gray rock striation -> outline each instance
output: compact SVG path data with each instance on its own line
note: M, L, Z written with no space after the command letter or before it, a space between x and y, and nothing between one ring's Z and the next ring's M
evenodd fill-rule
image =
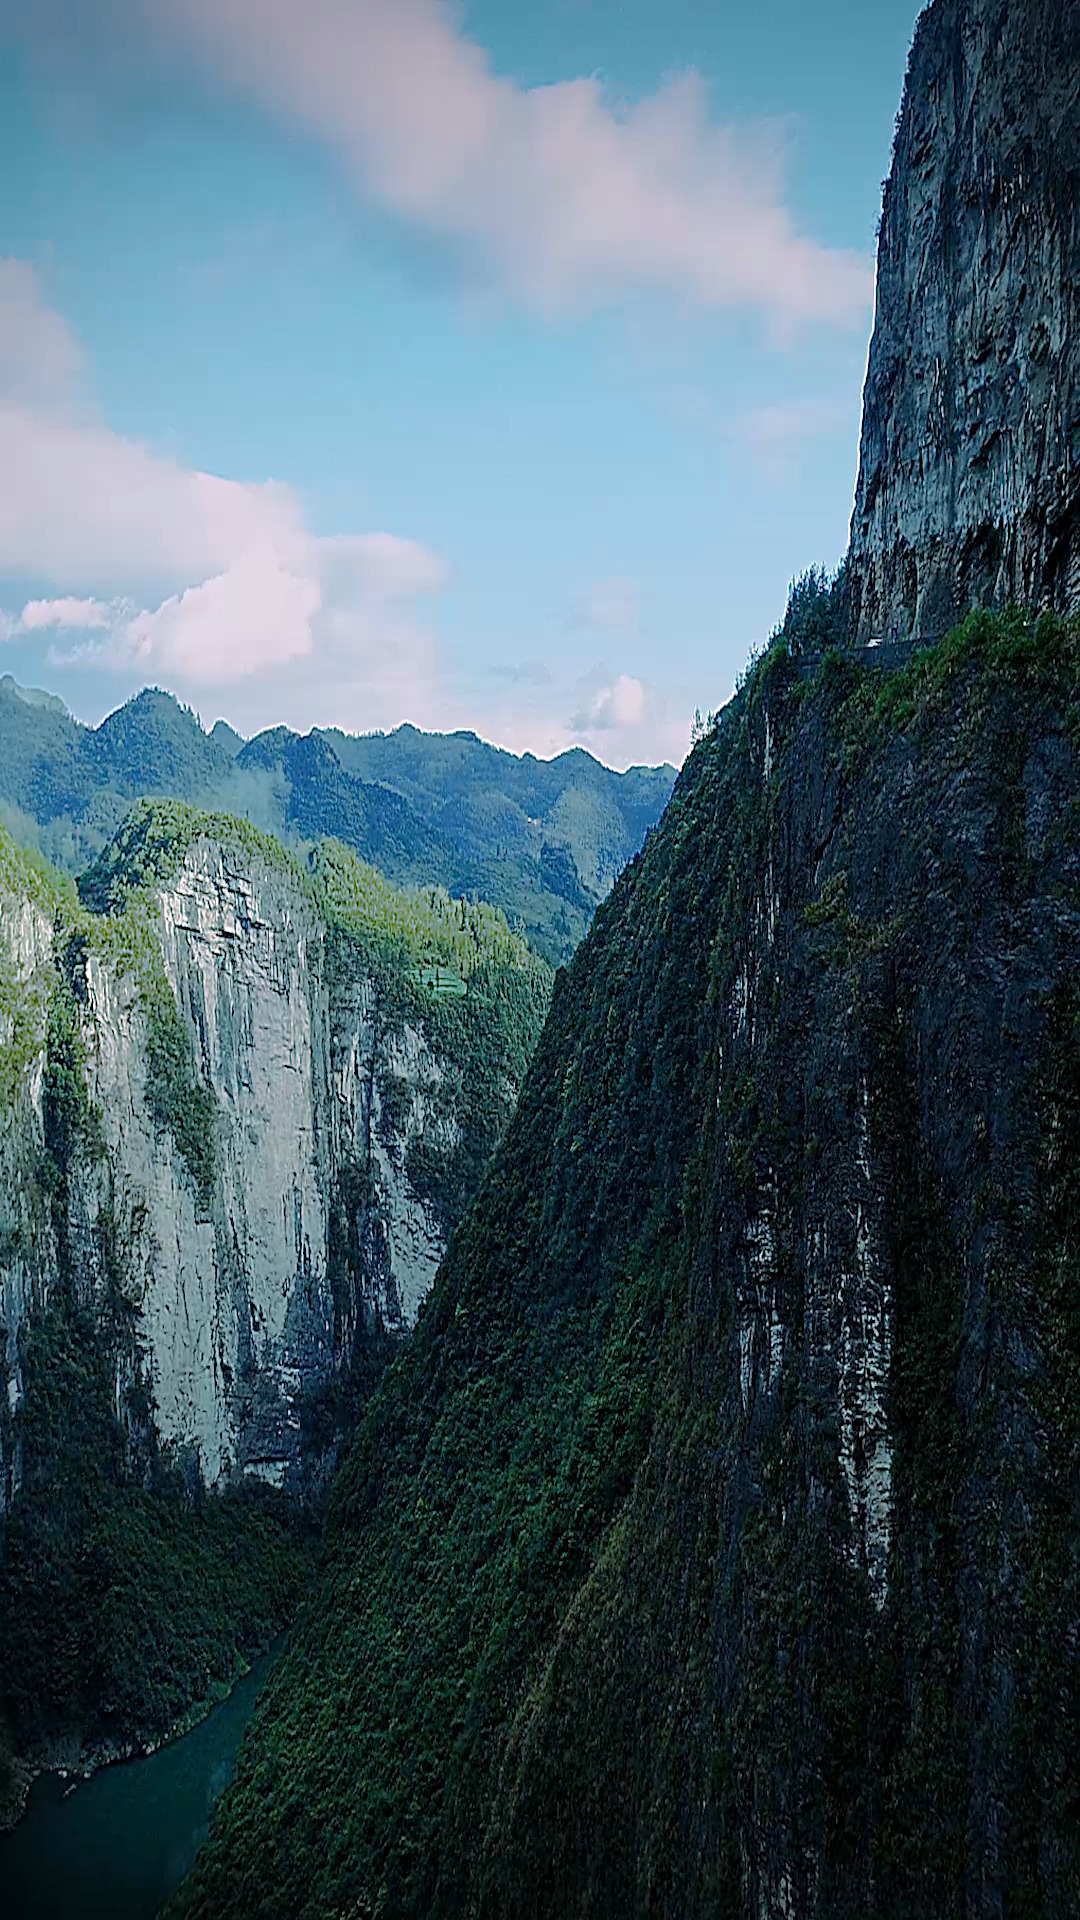
M1046 606L1065 613L1080 607L1080 0L935 0L919 20L885 197L879 249L877 315L866 387L860 470L852 528L849 572L854 633L860 639L940 635L975 604Z
M331 929L305 876L277 849L197 834L173 875L155 887L142 921L82 914L74 937L61 909L34 895L14 858L0 876L0 1063L7 1074L0 1101L0 1352L7 1406L0 1434L0 1509L18 1491L22 1329L66 1284L84 1304L118 1294L130 1337L116 1344L117 1412L141 1386L156 1438L211 1487L244 1476L289 1485L317 1470L328 1437L317 1408L365 1354L384 1352L415 1320L444 1251L454 1211L417 1173L417 1166L452 1166L465 1136L460 1059L418 994L403 994L400 974ZM178 1115L163 1121L154 993L164 999L180 1085ZM517 1098L511 1063L492 1050L489 1124L496 1135ZM74 1073L80 1122L57 1144L57 1072ZM72 1030L58 1042L58 1009Z

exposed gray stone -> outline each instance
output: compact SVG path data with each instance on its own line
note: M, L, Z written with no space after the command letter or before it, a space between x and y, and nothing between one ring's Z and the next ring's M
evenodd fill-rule
M158 891L162 956L192 1046L197 1078L213 1097L215 1168L212 1193L201 1193L171 1134L155 1116L149 1090L147 1011L134 973L87 952L76 995L96 1141L67 1176L65 1230L80 1295L91 1299L105 1286L105 1235L120 1252L125 1293L136 1310L133 1367L150 1389L156 1431L211 1484L251 1475L279 1484L314 1464L304 1456L304 1418L318 1394L353 1364L363 1341L393 1339L413 1325L446 1247L447 1219L412 1184L407 1156L414 1143L451 1155L461 1138L452 1095L457 1069L417 1021L384 1008L377 977L354 953L351 965L328 967L325 924L298 878L285 865L197 839L177 876ZM19 1328L56 1285L61 1264L41 1175L45 1157L44 1085L47 1011L55 974L49 914L13 890L0 894L0 965L34 1015L21 1084L0 1115L0 1298L8 1414L20 1403ZM18 1489L17 1422L0 1425L0 1495L5 1502ZM334 1218L357 1257L334 1265ZM12 1031L0 1031L0 1048L11 1047Z
M1080 0L935 0L919 21L884 206L879 253L877 315L866 389L860 471L851 540L852 610L856 637L939 635L977 603L1038 605L1069 612L1080 606Z

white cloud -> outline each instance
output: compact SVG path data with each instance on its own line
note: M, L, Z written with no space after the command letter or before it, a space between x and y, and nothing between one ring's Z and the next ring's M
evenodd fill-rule
M421 543L379 530L320 538L308 531L298 496L282 484L242 482L199 472L76 411L77 390L62 398L54 385L47 401L0 402L0 574L37 578L48 591L26 602L18 618L0 611L0 638L46 639L54 666L98 668L114 705L118 680L125 690L156 679L203 705L216 688L227 717L246 734L283 722L300 729L328 723L359 731L410 722L432 728L472 726L517 752L557 753L577 738L613 765L683 756L687 728L670 721L640 681L596 670L575 686L562 686L544 662L529 661L513 671L514 703L477 697L465 705L446 680L435 635L419 616L422 600L444 588L450 576L444 560ZM594 592L590 614L619 626L632 608L625 583L607 582ZM10 333L7 342L12 392L29 392ZM36 350L28 333L18 351L30 363ZM34 282L32 308L49 315Z
M675 713L673 703L661 698L654 689L630 675L613 676L594 670L580 679L569 695L554 685L537 691L535 699L516 698L513 706L488 711L478 729L483 736L516 753L531 752L545 758L565 752L571 746L582 746L608 765L619 768L668 761L678 766L686 756L690 740L690 711ZM566 718L568 704L573 706L572 718Z
M114 434L107 427L31 406L0 406L0 441L6 452L0 468L0 572L32 574L60 583L114 591L119 577L130 592L164 581L175 590L223 569L248 548L269 544L283 555L301 549L306 539L301 509L290 489L273 483L247 484L192 470L142 444Z
M649 696L642 680L623 673L610 684L598 687L568 723L570 732L585 735L617 729L640 729L649 718Z
M290 568L271 544L246 548L226 571L165 600L155 611L143 611L126 623L114 644L155 671L189 684L218 686L238 681L311 654L315 645L314 623L322 602L317 571Z
M112 624L113 615L109 607L95 598L77 598L72 595L50 600L38 599L30 601L24 606L18 625L23 632L57 629L106 629Z
M764 405L749 412L737 424L737 437L749 453L762 478L780 485L797 477L800 453L807 444L848 424L851 417L851 401L812 395Z
M53 635L48 657L56 666L80 665L165 680L187 692L272 681L279 718L321 720L343 717L337 699L362 707L368 725L393 724L413 708L433 719L440 689L434 646L411 615L413 601L444 586L448 576L444 561L421 543L379 531L320 538L309 533L297 495L279 482L246 483L191 469L77 411L79 352L63 322L47 307L32 268L0 262L0 356L7 397L0 397L0 574L39 578L56 592L26 602L18 621L2 616L0 637Z
M873 294L870 262L802 237L783 201L781 153L776 129L739 132L710 122L706 86L697 73L684 72L636 103L619 105L595 76L526 89L494 71L487 53L466 35L440 0L129 0L152 31L193 53L229 84L336 148L361 190L382 207L455 245L475 269L547 312L640 291L670 293L708 307L751 306L782 322L865 320Z
M411 603L352 593L333 600L324 580L323 598L313 625L313 652L281 661L273 668L227 686L224 677L218 680L225 715L246 735L282 723L301 731L314 726L338 726L356 732L390 728L406 720L437 731L469 723L469 717L447 686L436 637L424 622L415 617Z

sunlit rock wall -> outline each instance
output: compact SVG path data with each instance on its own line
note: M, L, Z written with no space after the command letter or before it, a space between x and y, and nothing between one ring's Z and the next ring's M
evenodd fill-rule
M852 611L859 638L939 636L976 603L1046 605L1063 612L1080 606L1080 3L1071 0L934 0L919 25L885 198L879 250L877 314L866 389L860 470L851 541Z

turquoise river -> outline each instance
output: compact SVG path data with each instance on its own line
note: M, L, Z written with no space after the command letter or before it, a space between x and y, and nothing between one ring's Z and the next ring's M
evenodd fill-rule
M230 1776L242 1735L278 1649L259 1660L218 1707L190 1733L145 1757L103 1768L86 1781L45 1774L34 1783L25 1816L12 1830L0 1834L0 1912L5 1920L152 1920L192 1863L207 1830L213 1806Z

